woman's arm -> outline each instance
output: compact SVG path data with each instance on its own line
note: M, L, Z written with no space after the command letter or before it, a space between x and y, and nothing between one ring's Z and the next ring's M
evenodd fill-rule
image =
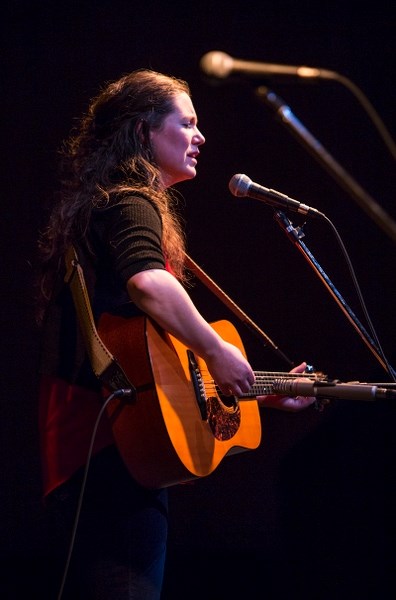
M153 319L166 331L178 339L195 353L203 358L214 380L225 395L240 395L249 391L254 382L254 374L251 366L237 347L225 341L221 337L202 316L196 308L188 294L174 276L165 270L159 269L152 269L140 272L129 279L127 284L128 292L132 300L139 308ZM305 409L315 401L315 397L290 397L278 395L267 395L257 397L259 405L276 409L295 412ZM295 373L303 373L307 365L304 361L290 372Z
M254 382L254 374L251 366L237 347L225 341L221 337L201 315L185 290L175 277L164 269L151 269L137 273L128 280L127 287L130 298L138 307L154 320L166 331L174 336L204 360L214 380L224 394L231 394L238 395L248 392Z

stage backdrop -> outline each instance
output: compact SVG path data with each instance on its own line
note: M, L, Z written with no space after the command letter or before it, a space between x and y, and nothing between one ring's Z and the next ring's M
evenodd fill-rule
M176 5L148 0L141 4L121 0L76 2L9 2L2 17L2 217L0 221L2 252L2 300L1 489L1 546L3 598L12 599L33 591L44 600L51 575L51 549L42 509L37 420L37 382L38 334L34 321L33 296L36 238L46 219L56 181L57 148L101 84L136 68L148 67L189 80L201 129L207 140L200 155L197 178L180 186L180 210L186 222L189 254L289 359L296 363L304 359L333 378L373 382L390 381L388 374L348 319L308 261L275 221L273 208L254 199L232 197L227 185L235 173L244 173L259 184L285 194L324 213L330 222L288 214L311 254L372 338L373 334L352 278L355 274L373 328L391 365L395 366L395 242L354 197L334 179L257 95L259 85L274 91L308 132L390 217L395 220L395 157L368 108L344 81L353 82L374 107L391 137L395 134L395 19L388 8L377 3L367 10L344 3L217 2ZM164 599L203 598L322 598L385 598L392 583L392 553L388 550L394 505L394 403L382 401L369 403L334 400L323 414L311 409L299 415L262 411L263 439L259 449L225 459L211 477L171 489L170 549ZM342 76L333 80L306 81L287 78L232 76L223 80L209 80L199 67L202 55L217 50L239 59L327 69ZM226 306L197 280L190 293L208 320L228 319L238 328L252 365L258 370L288 369L288 362L245 327ZM338 240L345 245L349 264Z

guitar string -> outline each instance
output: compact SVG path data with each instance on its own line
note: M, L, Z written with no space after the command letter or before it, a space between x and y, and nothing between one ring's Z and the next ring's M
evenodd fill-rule
M311 380L318 380L319 378L313 374L303 373L286 373L278 371L271 372L259 371L255 373L255 382L248 393L238 396L242 398L251 396L252 394L257 395L263 395L273 393L273 389L272 386L275 379L292 379L303 378ZM208 369L201 368L201 374L204 386L209 395L212 394L218 394L218 387L214 380L209 378L210 376ZM207 373L208 378L206 381L204 373Z

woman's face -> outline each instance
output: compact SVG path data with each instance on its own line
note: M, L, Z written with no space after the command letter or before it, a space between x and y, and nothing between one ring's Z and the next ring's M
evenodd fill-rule
M150 131L150 142L154 159L160 170L164 186L168 187L185 180L195 178L196 172L197 158L199 154L199 146L205 142L205 138L197 128L197 117L191 100L187 93L182 92L173 98L173 111L166 116L160 129Z

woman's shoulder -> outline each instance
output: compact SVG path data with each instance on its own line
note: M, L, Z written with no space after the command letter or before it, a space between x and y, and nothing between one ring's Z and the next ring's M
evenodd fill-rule
M94 211L96 215L101 214L105 214L109 212L119 212L127 208L139 207L141 209L145 209L149 211L158 211L155 203L148 193L137 191L129 191L126 192L110 194L106 203L95 206Z
M158 209L148 196L138 192L129 193L125 193L115 198L110 198L106 206L95 208L92 214L91 224L91 228L100 230L117 229L125 230L129 225L139 223L141 227L148 227L157 231L161 226L161 217Z

